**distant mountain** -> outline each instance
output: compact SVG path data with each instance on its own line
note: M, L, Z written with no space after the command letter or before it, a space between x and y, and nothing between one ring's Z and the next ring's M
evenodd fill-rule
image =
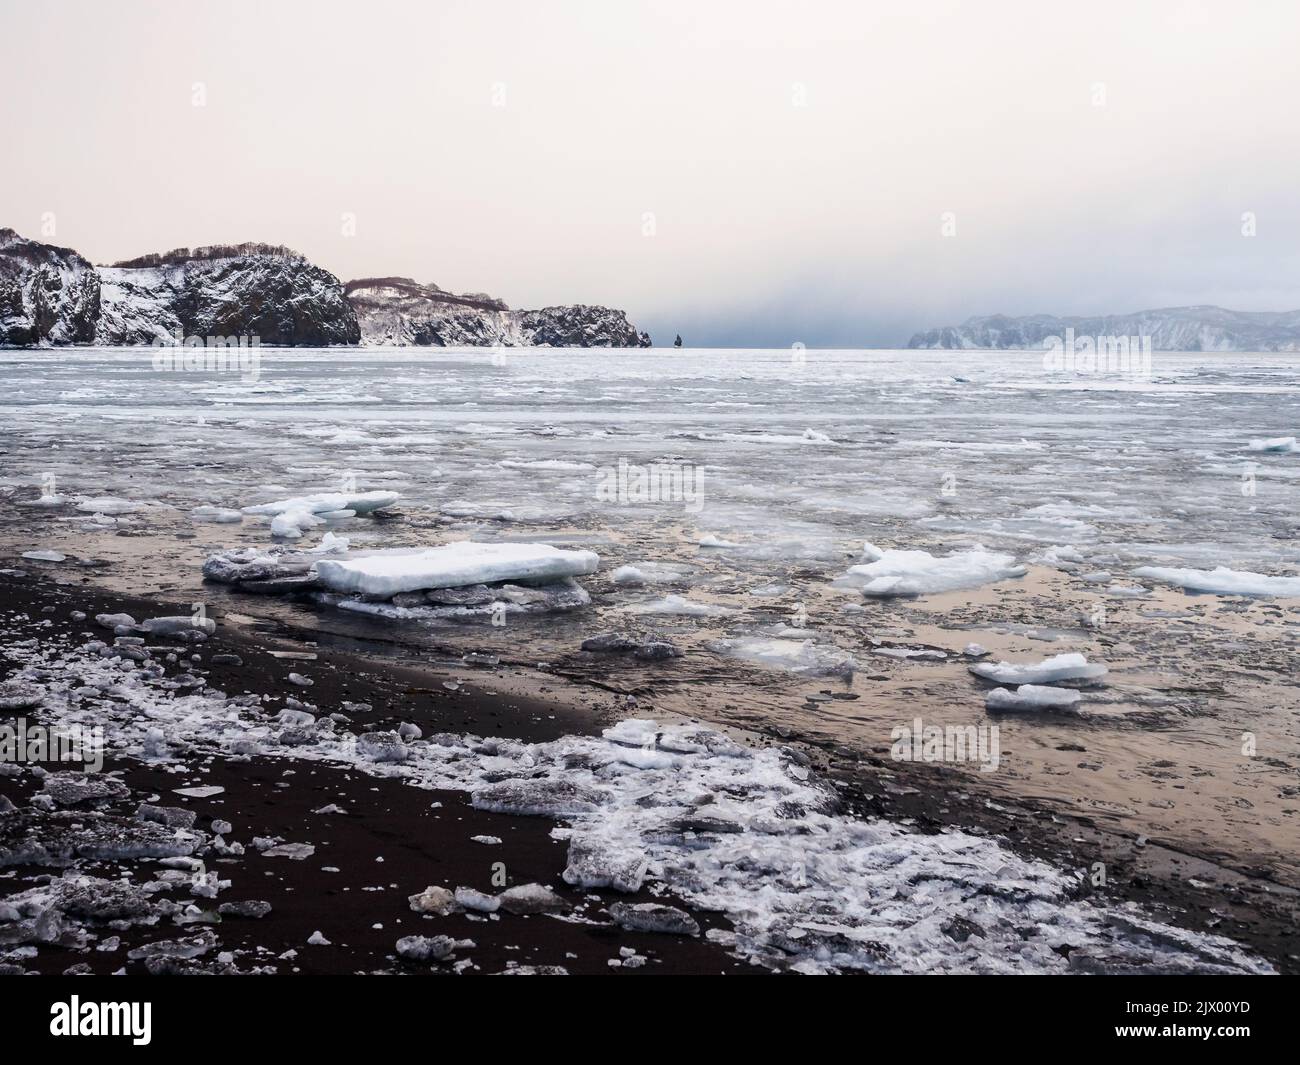
M1045 349L1049 337L1063 337L1071 327L1077 337L1150 337L1152 349L1166 351L1300 351L1300 311L1280 312L1239 312L1212 306L1193 306L1136 312L1131 314L1094 317L1062 317L1039 315L1015 318L999 315L971 318L961 325L944 327L913 335L907 346L912 349Z
M136 345L190 336L256 336L262 344L320 346L359 343L361 330L337 278L288 249L255 244L177 250L108 266L94 266L74 251L26 239L10 229L0 229L0 346L56 346L73 344Z
M421 284L409 278L386 277L350 280L344 290L359 319L364 345L484 346L650 347L650 336L634 328L623 311L598 306L576 305L546 307L539 310L512 310L502 301L483 294L456 295L431 284Z

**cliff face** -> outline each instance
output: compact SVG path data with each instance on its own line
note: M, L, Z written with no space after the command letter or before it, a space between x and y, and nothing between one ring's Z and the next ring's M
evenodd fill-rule
M1145 311L1125 315L1090 317L1061 317L1042 315L1014 318L1000 315L972 318L960 326L949 326L914 335L907 346L913 349L936 348L961 349L1043 349L1049 338L1065 336L1066 329L1073 329L1076 337L1092 336L1150 337L1152 349L1166 351L1300 351L1300 312L1239 312L1206 305Z
M107 345L133 345L180 334L184 336L258 336L262 344L320 346L359 343L360 331L354 311L343 295L340 280L300 256L254 251L237 255L193 258L147 266L102 267L102 311L95 342Z
M256 336L264 344L321 346L359 343L361 329L336 277L286 249L257 245L179 250L109 267L94 267L76 252L24 239L11 230L0 230L0 345L41 346L75 344L134 345L183 336Z
M94 267L74 251L26 239L10 229L0 229L0 345L18 346L61 345L93 342L96 323L100 315L101 283Z
M633 328L623 311L602 307L581 305L547 307L539 310L511 311L504 302L481 294L458 295L405 278L370 278L350 281L344 290L359 319L363 343L370 345L487 346L650 347L650 336Z

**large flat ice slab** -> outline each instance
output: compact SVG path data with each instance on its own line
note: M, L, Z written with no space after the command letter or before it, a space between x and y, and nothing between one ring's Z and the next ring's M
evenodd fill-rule
M1165 582L1192 591L1228 595L1265 596L1300 596L1300 576L1273 576L1247 571L1237 571L1221 566L1211 570L1200 570L1188 568L1143 567L1133 571L1134 576Z
M483 543L469 541L453 543L421 551L383 553L345 560L323 559L317 563L317 573L321 582L330 590L388 597L405 592L505 581L548 581L594 573L599 565L599 558L594 552L583 550L561 550L546 544L514 543Z

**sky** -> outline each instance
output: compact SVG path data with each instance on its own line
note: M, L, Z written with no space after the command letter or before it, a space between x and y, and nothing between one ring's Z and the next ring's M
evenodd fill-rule
M454 2L243 0L0 0L0 113L7 152L0 169L0 224L106 263L171 247L255 240L292 246L341 278L405 275L455 291L490 292L517 308L580 302L617 306L663 343L679 332L690 346L850 347L903 345L913 332L983 314L1099 314L1205 302L1250 311L1300 308L1300 62L1300 5L1283 1L1109 3L767 0Z

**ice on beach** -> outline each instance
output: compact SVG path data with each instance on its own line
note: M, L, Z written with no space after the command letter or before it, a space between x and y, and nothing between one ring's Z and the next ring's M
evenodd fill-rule
M1228 595L1259 596L1300 596L1300 576L1273 576L1247 571L1238 571L1221 566L1209 571L1188 568L1144 567L1133 570L1133 576L1164 582L1183 588L1188 591Z
M939 557L922 550L883 550L867 543L862 555L871 561L851 567L843 579L844 584L858 588L868 597L916 596L962 590L1021 576L1027 571L1025 566L1017 564L1013 556L976 548Z
M763 637L741 637L714 641L707 646L709 650L743 661L769 668L816 676L851 674L855 668L853 656L832 645L821 645L812 639L801 640Z
M708 533L701 536L697 542L700 547L711 548L737 548L741 546L739 543L729 541L712 533Z
M418 551L381 553L344 560L322 559L317 563L317 574L322 584L334 591L359 593L386 598L405 592L516 580L541 582L594 573L599 565L598 555L588 550L566 550L539 543L486 543L464 541Z
M117 497L101 496L80 499L77 503L75 509L82 512L94 515L123 515L137 512L143 508L143 504L138 503Z
M627 607L628 612L643 615L655 615L701 617L728 615L733 612L729 609L715 604L694 601L678 595L671 594L660 598L639 603Z
M52 562L56 563L66 561L67 556L57 551L48 549L24 551L22 557L30 560Z
M400 493L381 491L362 493L325 493L280 499L271 502L242 507L242 514L268 516L272 518L270 525L273 536L288 539L299 539L308 530L328 521L370 513L391 505L400 498Z
M997 688L987 694L986 701L986 708L991 711L1024 711L1066 709L1073 706L1081 700L1081 693L1072 689L1050 687L1031 684L1022 684L1013 691L1006 688Z
M645 561L618 567L611 574L611 580L616 584L631 587L637 587L652 584L670 583L686 579L695 571L691 567L678 564Z
M566 736L540 743L442 734L435 743L409 745L400 761L376 760L347 730L320 730L302 746L265 745L265 756L294 764L328 763L425 789L469 791L475 807L505 814L557 817L556 835L571 840L566 880L632 888L640 877L690 911L672 912L648 901L608 911L625 928L691 932L692 912L717 912L729 922L726 950L767 968L802 971L1058 973L1104 968L1169 972L1266 973L1272 967L1226 937L1162 924L1133 905L1118 907L1095 897L1079 898L1076 874L1017 854L990 837L951 830L924 833L902 823L841 814L836 791L784 747L747 747L706 726L638 720L619 723L600 736ZM95 723L119 758L139 758L153 733L202 760L239 751L280 727L256 707L211 691L177 697L161 680L74 646L49 642L28 656L17 679L43 688L53 724ZM505 913L562 913L571 904L540 884L524 884L495 895ZM200 839L158 846L176 830L133 820L129 831L150 833L147 850L132 842L133 853L190 854ZM101 857L105 847L78 833L59 847ZM299 857L310 845L275 843ZM193 797L213 792L189 786L178 791ZM645 755L644 765L630 764L628 754ZM9 857L10 864L31 858L25 851Z
M242 512L236 510L209 505L202 505L191 509L191 516L200 521L219 524L237 524L242 522Z
M1295 452L1300 451L1300 447L1295 436L1287 437L1263 438L1250 439L1248 449L1252 451L1271 452Z
M1073 652L1051 656L1036 664L1017 664L1005 661L994 663L977 663L968 668L974 674L997 683L1007 685L1041 685L1067 680L1090 680L1100 678L1108 673L1108 667L1100 663L1089 663L1084 654Z

